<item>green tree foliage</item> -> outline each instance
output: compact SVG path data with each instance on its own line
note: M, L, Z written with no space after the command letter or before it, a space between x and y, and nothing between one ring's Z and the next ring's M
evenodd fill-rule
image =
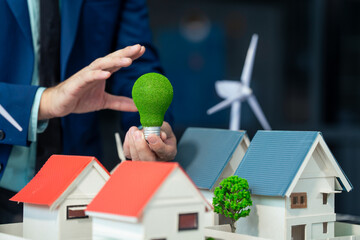
M231 176L221 181L220 186L215 188L213 202L214 212L221 214L229 218L231 221L230 225L231 225L232 232L236 232L235 223L239 218L248 216L250 213L250 208L249 208L252 204L252 202L248 183L246 179L243 179L237 176Z

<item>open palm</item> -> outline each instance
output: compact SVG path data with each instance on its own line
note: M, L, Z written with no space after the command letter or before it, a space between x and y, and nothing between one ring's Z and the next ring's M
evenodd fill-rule
M105 89L106 80L115 72L123 67L127 67L132 64L133 61L143 55L145 48L139 45L135 45L114 52L104 57L97 59L88 66L82 69L65 81L54 87L46 89L43 94L40 102L39 119L47 119L55 117L61 117L71 113L83 113L95 111L103 109L110 109L122 111L137 111L132 99L125 97L112 95L106 92Z

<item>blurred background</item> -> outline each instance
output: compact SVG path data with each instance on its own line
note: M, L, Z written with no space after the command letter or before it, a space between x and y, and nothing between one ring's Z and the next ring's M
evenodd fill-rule
M356 0L236 0L148 0L153 39L166 73L174 88L174 99L172 104L176 121L174 130L179 141L186 127L201 127L228 128L229 124L230 108L209 116L206 110L223 100L216 94L214 84L216 80L239 80L247 51L253 33L257 33L259 38L251 82L251 86L273 130L313 130L322 132L325 140L335 157L354 186L354 190L349 193L336 194L336 212L360 217L360 207L357 203L360 198L360 29L360 1ZM241 129L246 130L251 139L261 127L248 105L242 104Z

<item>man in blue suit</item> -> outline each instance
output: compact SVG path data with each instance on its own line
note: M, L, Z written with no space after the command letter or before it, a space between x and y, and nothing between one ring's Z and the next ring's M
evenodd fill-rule
M0 223L19 221L10 217L17 214L21 209L14 210L12 206L6 206L9 197L24 186L34 175L36 153L37 135L46 129L47 120L61 117L62 147L62 154L71 154L95 156L101 160L101 148L98 115L98 110L107 109L126 111L122 115L121 123L124 130L130 129L126 135L124 144L126 156L134 160L172 160L176 153L176 139L168 122L172 121L171 113L166 114L161 137L153 136L145 141L140 130L136 126L140 126L138 114L130 97L133 84L138 77L147 72L162 72L158 58L152 46L145 0L59 0L61 16L60 51L60 84L53 87L43 88L38 86L39 48L41 44L38 31L39 19L38 0L0 0L0 49L0 103L24 129L20 132L0 116L0 217Z

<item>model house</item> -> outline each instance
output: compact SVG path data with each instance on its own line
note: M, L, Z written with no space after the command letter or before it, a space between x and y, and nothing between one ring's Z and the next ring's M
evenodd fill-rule
M127 161L120 164L111 177L98 194L88 206L86 212L93 220L93 239L130 239L134 240L143 239L149 240L162 239L180 240L187 239L203 239L203 227L204 212L212 209L211 205L208 203L181 167L176 163L162 162L137 162Z
M215 189L223 179L234 174L240 163L249 145L249 140L246 133L242 131L233 131L221 129L201 128L188 128L184 133L178 145L178 153L175 159L184 169L209 202L212 203L213 193ZM219 219L212 211L207 214L205 225L210 226L219 223Z
M85 208L95 196L103 186L110 176L107 170L93 157L52 155L32 180L10 200L24 203L23 230L23 237L29 239L46 240L50 239L54 240L63 239L91 239L91 220L85 213Z
M247 179L252 193L253 206L250 215L244 219L239 220L237 224L237 232L254 236L279 240L325 239L334 237L335 212L334 207L334 195L344 190L350 191L352 186L327 146L321 133L304 131L258 131L254 137L247 152L235 173L240 177Z

